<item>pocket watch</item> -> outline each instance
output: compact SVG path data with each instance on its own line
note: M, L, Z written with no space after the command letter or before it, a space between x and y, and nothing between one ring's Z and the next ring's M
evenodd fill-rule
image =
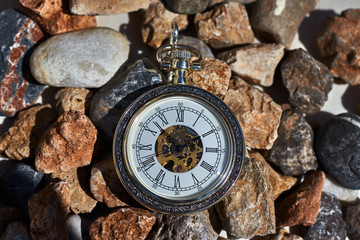
M203 210L217 203L231 188L239 176L244 156L244 140L240 126L234 115L227 105L220 99L208 91L185 84L187 75L189 70L200 70L201 52L191 47L177 44L178 32L176 23L174 22L169 44L159 49L156 55L162 69L168 71L168 84L153 89L138 97L125 111L119 121L114 134L113 149L114 162L119 178L126 189L135 199L147 208L164 213L179 214L185 214Z

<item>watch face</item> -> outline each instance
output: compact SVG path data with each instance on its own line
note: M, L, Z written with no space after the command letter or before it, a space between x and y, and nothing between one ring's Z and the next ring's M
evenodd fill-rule
M126 111L119 122L114 139L114 159L120 179L129 192L141 203L150 208L158 211L172 213L186 213L201 210L214 204L222 198L236 180L241 168L243 156L243 137L239 126L234 116L225 104L218 98L204 90L189 86L170 85L157 88L145 94L135 101Z

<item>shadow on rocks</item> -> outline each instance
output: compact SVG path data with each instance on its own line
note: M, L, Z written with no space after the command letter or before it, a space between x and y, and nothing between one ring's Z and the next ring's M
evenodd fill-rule
M358 108L358 106L360 102L360 94L359 96L360 89L360 85L357 85L353 86L349 85L348 87L341 98L342 102L342 104L347 111L351 113L357 114L359 113Z

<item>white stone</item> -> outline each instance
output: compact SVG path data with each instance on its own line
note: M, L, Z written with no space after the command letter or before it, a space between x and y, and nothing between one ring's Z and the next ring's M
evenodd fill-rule
M102 86L111 79L122 64L128 59L129 51L129 45L127 40L121 33L109 28L91 28L83 30L56 35L50 38L38 46L33 53L30 60L31 71L37 81L43 84L58 87L80 87L97 88Z
M345 188L341 186L338 184L328 176L326 176L326 180L323 189L323 191L326 192L333 194L341 201L348 202L354 202L360 199L360 190L356 190Z

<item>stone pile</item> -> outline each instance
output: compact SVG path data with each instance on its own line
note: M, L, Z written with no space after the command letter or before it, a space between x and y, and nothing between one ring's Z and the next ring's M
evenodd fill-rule
M351 240L360 239L360 206L356 201L360 194L360 117L353 113L346 113L335 116L321 127L308 122L309 116L318 115L326 101L336 78L352 85L360 84L360 9L351 9L329 19L326 27L318 39L321 61L313 58L310 53L302 49L288 50L304 17L315 8L317 0L205 0L152 0L131 1L123 0L71 0L20 0L28 15L9 8L0 12L0 115L15 118L12 126L0 136L0 239L225 239L224 234L230 239L344 239L348 236ZM162 214L145 209L128 195L118 178L112 161L111 144L115 127L124 110L141 94L163 83L164 78L149 56L130 63L129 54L131 47L125 36L116 30L98 27L94 15L106 15L132 11L137 16L144 16L141 31L143 44L156 49L166 42L170 35L172 21L177 21L180 31L191 28L196 34L180 37L179 43L197 47L203 55L201 71L189 73L188 83L211 92L223 100L231 109L240 123L245 138L246 154L240 176L233 188L220 202L208 210L184 216ZM46 87L57 93L50 97L56 106L35 103ZM295 226L303 230L295 233L285 229ZM281 93L273 90L273 85L282 85ZM289 98L284 101L278 101L280 95L285 93Z

